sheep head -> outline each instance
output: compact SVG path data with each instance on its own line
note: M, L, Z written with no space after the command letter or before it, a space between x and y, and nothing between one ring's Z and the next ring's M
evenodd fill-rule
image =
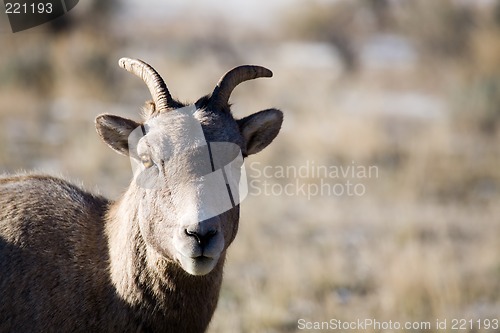
M97 132L106 144L119 153L130 157L134 171L134 178L129 188L134 194L134 202L129 204L137 206L137 219L143 239L147 245L167 260L175 262L186 272L193 275L204 275L210 273L224 257L226 249L235 238L239 222L239 204L245 193L243 158L260 151L270 144L279 132L283 118L282 112L275 109L268 109L237 120L230 113L229 99L232 91L239 83L261 77L272 77L272 71L260 66L239 66L226 73L220 80L211 94L200 98L195 104L187 105L173 99L160 75L148 64L140 60L121 58L118 65L143 79L154 99L145 110L143 122L138 122L113 115L104 114L96 118Z

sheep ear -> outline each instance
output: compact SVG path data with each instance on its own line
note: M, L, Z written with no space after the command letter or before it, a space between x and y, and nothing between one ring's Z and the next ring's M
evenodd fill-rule
M248 116L237 121L241 132L245 141L246 149L246 155L256 154L262 150L272 142L279 132L283 121L283 113L276 109L268 109Z
M106 144L118 153L128 156L129 154L129 146L128 142L129 136L140 124L132 120L112 115L104 114L98 116L95 121L97 133Z

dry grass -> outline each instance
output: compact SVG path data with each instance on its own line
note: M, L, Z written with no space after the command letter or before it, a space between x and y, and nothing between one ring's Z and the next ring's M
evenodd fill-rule
M93 117L106 111L134 118L148 93L141 82L122 72L115 63L120 56L142 57L149 61L164 75L173 94L192 100L210 91L222 73L237 62L259 62L273 69L276 78L246 84L236 90L233 99L235 115L241 116L272 106L281 107L286 113L283 130L276 142L260 155L248 158L248 163L276 166L304 165L307 161L326 166L373 165L378 168L378 178L352 179L367 188L364 196L352 196L250 195L243 203L240 233L229 253L219 306L209 332L296 332L298 319L323 321L335 318L342 320L373 318L382 321L426 321L435 322L436 318L499 319L500 307L500 220L500 132L497 126L485 128L477 124L498 122L497 91L483 93L481 82L490 78L493 68L498 68L497 26L485 25L470 33L468 58L447 62L432 53L425 53L425 62L417 62L408 68L361 69L352 77L333 76L334 70L314 67L314 62L291 66L276 49L283 42L253 36L244 40L231 36L245 50L226 64L217 48L195 46L188 40L173 39L164 45L147 41L147 36L105 36L87 26L56 37L35 34L22 36L24 43L9 35L0 52L0 137L0 167L5 172L34 168L53 173L62 173L115 198L127 184L130 174L128 160L116 155L97 139L93 127ZM261 179L282 186L296 181L291 178ZM443 38L418 30L418 38ZM313 185L320 180L305 178L298 181ZM433 30L444 24L432 16ZM34 71L46 80L31 79ZM347 181L340 179L325 179L331 183ZM183 35L189 35L187 24Z

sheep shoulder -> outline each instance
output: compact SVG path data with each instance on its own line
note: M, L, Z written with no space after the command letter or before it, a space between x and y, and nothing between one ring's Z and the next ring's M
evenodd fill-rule
M48 176L32 175L26 174L0 178L0 293L2 297L0 304L0 332L17 331L43 331L44 327L57 327L64 331L75 331L75 327L103 327L98 318L104 318L98 314L110 309L113 292L108 281L108 254L104 218L109 203L105 198L91 194L65 180ZM86 312L94 315L85 316Z

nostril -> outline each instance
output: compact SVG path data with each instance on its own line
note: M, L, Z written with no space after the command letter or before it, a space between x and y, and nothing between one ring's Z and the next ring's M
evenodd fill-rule
M209 230L203 237L203 242L204 240L205 244L209 241L217 234L217 230L213 229L214 230Z
M212 238L217 234L217 230L213 229L206 232L205 234L201 235L201 234L191 230L187 229L185 229L185 234L190 237L194 237L199 245L203 247L209 242L211 238Z
M190 231L192 230L185 229L185 233L187 236L196 238L197 242L200 243L200 239L199 234L194 231Z

